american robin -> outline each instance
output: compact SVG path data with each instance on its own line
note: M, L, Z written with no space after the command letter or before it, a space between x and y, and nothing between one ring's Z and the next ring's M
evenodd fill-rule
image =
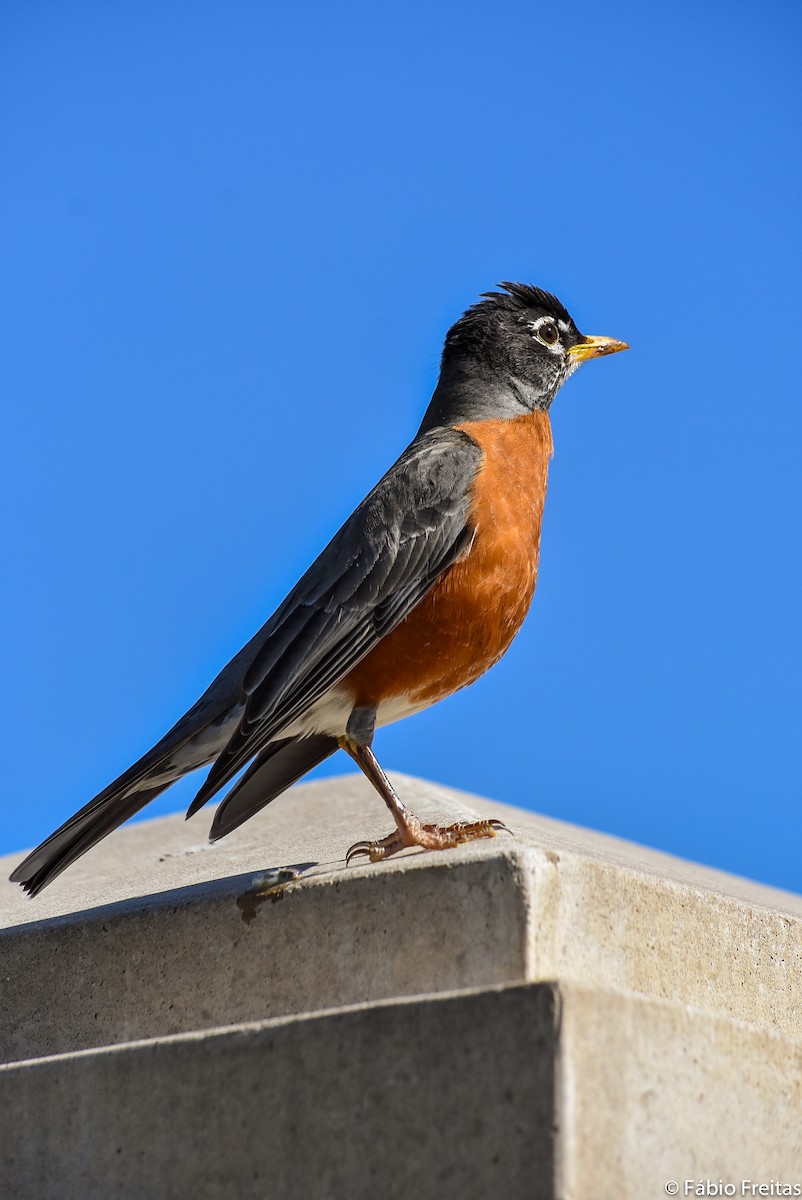
M185 774L212 762L212 769L186 813L190 817L246 766L246 771L218 807L209 833L213 842L229 833L340 747L351 755L390 808L396 827L385 839L352 845L346 861L365 855L376 862L410 845L442 850L472 839L494 836L500 823L488 821L441 826L422 823L399 799L371 749L375 729L421 710L476 680L505 653L528 611L536 583L541 525L552 446L549 409L558 389L584 360L628 348L619 340L581 335L568 312L554 296L534 286L506 282L468 309L446 334L438 384L414 440L343 526L264 626L221 672L201 698L154 747L27 856L10 878L34 896L86 851Z

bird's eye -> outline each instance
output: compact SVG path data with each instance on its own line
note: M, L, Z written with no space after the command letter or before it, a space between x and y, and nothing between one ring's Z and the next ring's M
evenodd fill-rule
M548 346L552 346L556 344L559 339L559 332L555 323L550 321L546 321L539 325L536 331L536 335L541 342Z

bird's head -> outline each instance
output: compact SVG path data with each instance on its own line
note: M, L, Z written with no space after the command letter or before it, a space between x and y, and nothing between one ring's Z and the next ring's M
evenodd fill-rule
M456 424L462 421L521 416L527 411L548 410L559 388L583 361L629 348L626 343L607 337L582 335L567 310L556 297L538 287L506 281L499 285L502 291L485 293L480 301L468 309L448 331L444 345L439 382L422 428L440 424Z

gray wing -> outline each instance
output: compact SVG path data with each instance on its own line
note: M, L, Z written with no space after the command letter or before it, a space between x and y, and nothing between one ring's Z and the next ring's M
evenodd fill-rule
M257 648L244 675L245 706L239 724L189 809L194 812L352 668L420 602L441 574L465 552L474 534L469 519L472 486L482 457L481 448L466 434L455 429L437 428L416 439L344 525L259 634Z
M418 437L354 513L273 616L221 672L200 699L153 748L32 851L10 876L33 896L96 843L146 805L179 777L217 758L209 778L190 808L189 816L348 670L407 614L469 543L470 489L481 459L481 449L465 434L442 427ZM221 836L312 765L310 756L321 758L334 749L325 739L308 739L298 752L277 746L255 763L237 803L213 827L213 836Z

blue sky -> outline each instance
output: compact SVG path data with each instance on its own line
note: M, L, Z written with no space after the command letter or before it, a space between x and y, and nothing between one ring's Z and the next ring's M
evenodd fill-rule
M414 432L434 384L444 330L480 292L509 277L555 290L585 331L627 339L631 353L586 366L559 394L552 413L556 448L544 529L540 582L530 619L505 660L474 688L379 735L376 748L385 765L616 834L798 891L802 885L801 620L802 415L800 401L801 7L790 1L656 4L366 3L7 3L0 14L0 257L3 263L2 336L4 575L3 852L36 843L158 738L257 627ZM194 794L195 781L180 784L144 815L182 808ZM351 769L338 755L328 772Z

